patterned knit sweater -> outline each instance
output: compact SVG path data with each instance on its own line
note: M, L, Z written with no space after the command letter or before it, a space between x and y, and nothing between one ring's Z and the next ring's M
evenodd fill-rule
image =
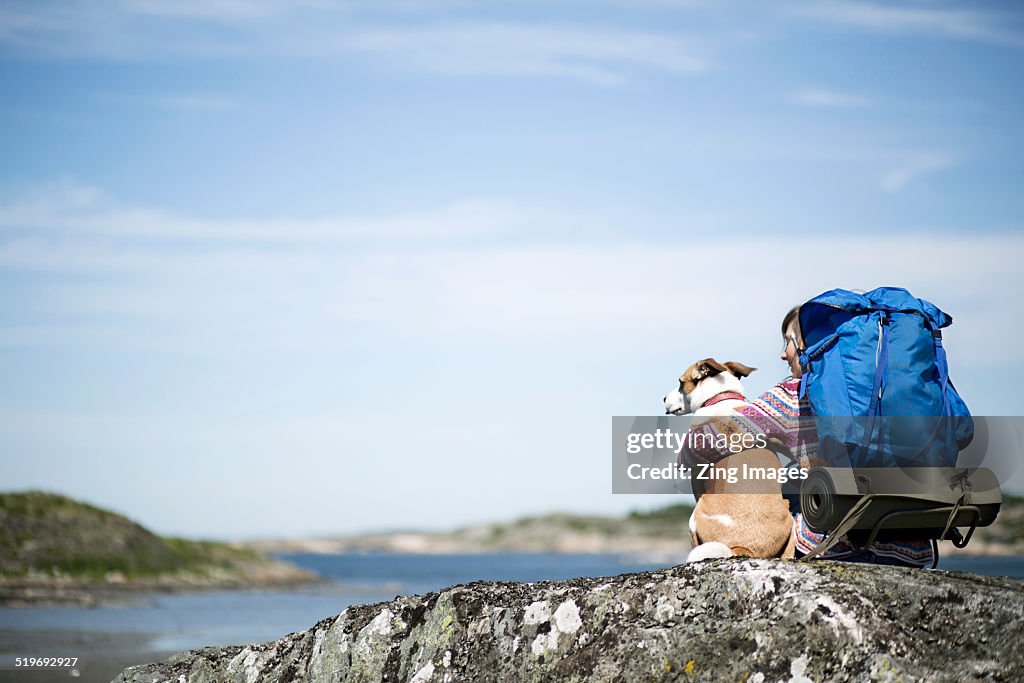
M818 440L808 400L799 398L800 379L789 378L776 385L759 397L750 401L725 423L718 421L709 421L693 427L691 431L705 434L705 439L686 439L688 443L700 444L699 448L685 448L680 452L679 463L692 467L702 463L716 462L732 453L716 450L715 445L726 441L716 438L723 427L753 434L762 434L789 450L795 460L804 468L820 464L818 460ZM874 555L917 566L930 566L933 558L931 544L927 540L890 541L876 541L869 549ZM825 536L811 531L799 512L795 515L796 547L800 553L809 553ZM836 543L829 551L818 556L829 559L844 559L859 555L859 549L845 542L845 538Z

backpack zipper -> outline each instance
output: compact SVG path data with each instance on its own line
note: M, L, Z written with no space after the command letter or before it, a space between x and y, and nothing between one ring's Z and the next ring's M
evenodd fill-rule
M808 356L808 361L815 359L826 351L832 345L838 340L839 336L838 334L834 334L826 340L814 353Z
M882 344L882 339L883 329L881 316L878 321L878 340L876 348L876 355L875 357L876 373L878 369ZM879 384L878 395L878 399L882 400L882 389L881 384Z

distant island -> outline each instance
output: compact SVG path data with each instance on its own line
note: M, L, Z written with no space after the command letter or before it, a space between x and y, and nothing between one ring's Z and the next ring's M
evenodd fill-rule
M58 494L33 491L20 493L0 493L0 605L67 604L91 605L100 601L123 598L142 591L174 591L219 588L246 588L291 585L317 580L316 575L254 549L221 543L158 536L126 517Z
M376 552L438 554L457 553L520 552L608 553L635 554L664 561L682 561L689 549L687 524L692 507L683 503L649 511L634 511L623 517L555 513L521 518L515 521L480 524L442 532L414 531L397 531L357 534L305 539L262 539L248 542L245 546L266 552L323 553ZM977 529L967 549L957 549L948 541L939 548L942 555L1024 555L1024 496L1005 495L999 516L992 526Z
M141 592L284 587L319 580L314 574L275 557L271 553L344 553L361 552L443 554L510 552L581 553L612 553L632 555L656 562L681 563L689 549L687 522L693 507L681 503L649 511L634 511L622 517L557 513L464 527L449 532L394 531L305 539L265 539L233 544L157 536L127 517L56 494L36 491L0 494L0 605L67 604L89 605L104 601L126 599ZM947 542L942 544L942 555L1024 555L1024 496L1006 496L999 517L992 526L978 529L967 549L957 549Z
M267 552L302 552L319 553L382 552L428 554L508 552L581 553L621 553L682 560L689 549L687 524L693 506L678 504L650 511L634 511L623 517L561 513L524 517L514 521L479 524L442 532L414 531L390 531L308 539L265 539L249 541L245 546Z

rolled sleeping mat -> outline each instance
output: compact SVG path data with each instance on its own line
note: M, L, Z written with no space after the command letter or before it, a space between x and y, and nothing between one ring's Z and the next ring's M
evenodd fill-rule
M901 530L901 536L937 538L945 528L953 507L963 494L958 511L951 527L988 526L996 519L1002 502L1000 487L994 473L986 468L923 467L919 468L850 468L814 467L801 485L800 504L802 514L809 527L817 533L826 533L838 527L846 515L865 496L873 496L851 530L872 530L884 517L883 530Z

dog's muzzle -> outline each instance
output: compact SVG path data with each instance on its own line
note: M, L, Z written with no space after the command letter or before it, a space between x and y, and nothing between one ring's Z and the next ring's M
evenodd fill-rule
M663 399L665 407L665 413L671 415L684 415L690 413L686 398L679 390L674 390L667 395Z

